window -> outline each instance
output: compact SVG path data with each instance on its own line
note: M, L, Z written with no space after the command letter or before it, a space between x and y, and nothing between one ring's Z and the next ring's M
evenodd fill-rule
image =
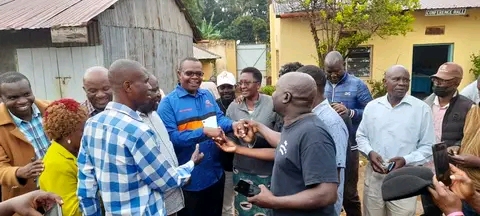
M371 71L371 55L372 47L356 47L358 48L353 48L349 49L349 52L346 59L346 71L356 76L357 77L370 77Z

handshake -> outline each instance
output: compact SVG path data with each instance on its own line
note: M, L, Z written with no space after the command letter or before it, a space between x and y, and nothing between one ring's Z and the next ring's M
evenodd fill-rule
M246 143L250 144L255 141L255 135L258 131L259 124L252 120L240 120L233 123L232 128L235 136L239 139ZM221 128L204 128L204 134L209 137L211 137L216 144L219 148L226 152L233 153L236 151L236 144L230 139L225 136L225 134Z

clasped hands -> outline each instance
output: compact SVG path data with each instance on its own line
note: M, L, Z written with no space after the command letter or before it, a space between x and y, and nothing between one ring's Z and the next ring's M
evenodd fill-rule
M235 136L239 139L246 143L252 143L255 139L255 133L258 132L258 126L256 122L251 120L240 120L233 123L232 128ZM204 131L205 135L210 136L219 148L226 152L234 153L236 150L236 144L230 139L225 136L225 134L221 128L205 128Z

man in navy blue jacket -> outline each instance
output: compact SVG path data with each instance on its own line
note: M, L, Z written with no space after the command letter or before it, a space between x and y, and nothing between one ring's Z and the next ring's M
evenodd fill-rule
M325 95L337 113L341 115L346 115L350 117L352 121L352 131L348 131L354 136L362 118L363 111L367 103L372 100L371 94L366 84L360 79L350 74L345 72L343 55L336 51L332 51L326 55L324 63L327 76L327 84L325 88ZM355 139L350 139L350 145L351 151L347 152L347 157L345 175L345 182L343 206L348 216L357 216L361 215L361 206L358 194L357 186L358 180L359 156Z

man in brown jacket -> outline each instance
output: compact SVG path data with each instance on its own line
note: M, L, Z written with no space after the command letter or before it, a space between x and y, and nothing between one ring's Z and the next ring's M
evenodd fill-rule
M41 160L50 144L50 142L44 132L42 124L42 115L47 105L46 101L35 100L29 80L23 74L16 72L8 72L0 75L0 92L3 102L0 106L0 183L2 190L2 201L37 189L36 183L36 179L44 169L43 164Z

